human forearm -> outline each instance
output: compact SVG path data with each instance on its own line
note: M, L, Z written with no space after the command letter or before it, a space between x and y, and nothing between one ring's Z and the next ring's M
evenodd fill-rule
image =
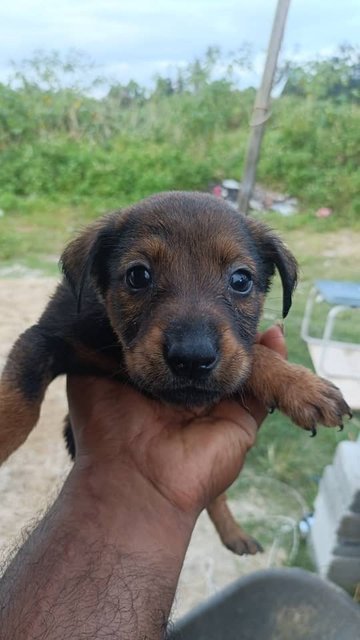
M124 474L74 469L59 497L41 525L36 529L10 566L1 585L0 596L3 607L1 627L3 640L21 640L34 638L52 640L86 638L156 639L162 638L173 599L178 577L196 516L180 512L152 488L139 475L124 470Z
M164 629L175 591L178 577L197 514L226 489L240 473L248 449L254 444L258 427L265 415L264 407L250 398L245 398L250 414L234 400L226 400L206 411L191 412L160 404L143 396L133 389L110 380L80 377L69 380L69 403L77 450L75 466L55 504L10 565L0 585L1 619L1 640L42 640L87 639L158 640L164 636ZM263 344L282 354L285 347L283 337L278 328L271 328L261 339Z

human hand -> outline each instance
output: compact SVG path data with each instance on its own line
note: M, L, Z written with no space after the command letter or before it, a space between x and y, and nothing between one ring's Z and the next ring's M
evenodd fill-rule
M249 398L244 399L248 411L234 399L222 401L214 407L200 411L190 411L163 404L144 396L132 388L104 378L82 378L72 377L68 382L70 414L74 425L77 450L77 466L84 468L95 468L106 477L111 477L113 485L123 482L124 468L128 478L133 474L141 477L143 490L154 490L179 510L196 515L233 482L241 470L247 452L255 442L257 430L266 415L266 411L259 401ZM258 337L257 341L285 357L286 351L283 335L279 327L275 326Z

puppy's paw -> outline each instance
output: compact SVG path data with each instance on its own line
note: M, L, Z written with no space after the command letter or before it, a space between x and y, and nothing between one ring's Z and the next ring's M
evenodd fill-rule
M337 427L343 428L343 417L347 415L351 418L351 412L349 407L345 401L340 390L330 382L317 376L306 369L299 367L296 373L284 388L277 401L278 408L291 418L291 420L301 427L312 432L312 436L316 435L316 425L321 424L328 427Z
M222 540L224 544L229 550L238 555L254 555L259 552L263 552L264 550L260 543L256 539L251 536L247 534L239 527L237 532L233 531L231 536L227 537Z

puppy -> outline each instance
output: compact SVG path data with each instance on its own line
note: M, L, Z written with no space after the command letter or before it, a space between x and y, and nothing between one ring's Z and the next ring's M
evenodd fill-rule
M315 435L317 422L330 427L342 425L342 416L350 412L338 389L304 368L290 364L268 349L254 342L264 301L276 268L280 275L283 288L283 317L288 314L297 277L297 262L280 239L265 225L236 212L223 201L207 194L180 192L171 192L152 196L135 205L108 215L91 225L65 249L61 259L64 277L38 323L21 335L11 350L0 384L0 461L4 460L23 443L36 423L46 388L55 377L62 374L94 374L115 376L160 401L188 407L210 405L225 397L252 393L270 409L279 408L299 426ZM261 548L233 519L223 495L207 509L224 544L237 553L254 553ZM74 443L68 426L67 437L70 450Z

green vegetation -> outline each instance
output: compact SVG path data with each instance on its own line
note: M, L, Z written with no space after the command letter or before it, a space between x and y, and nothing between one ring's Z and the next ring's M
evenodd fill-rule
M211 183L225 177L240 177L248 135L248 126L255 90L240 91L235 82L237 72L251 65L251 54L245 49L229 60L213 47L204 58L178 70L176 81L159 77L150 92L133 82L123 86L95 78L83 56L72 55L64 61L57 54L37 55L17 69L12 82L0 86L0 227L0 267L16 263L55 274L57 257L66 241L82 225L110 209L120 207L156 191L172 189L207 189ZM302 277L286 327L290 359L310 366L310 358L298 335L305 302L312 280L316 277L359 279L358 259L360 240L360 54L355 49L343 48L331 59L301 66L286 62L278 77L286 84L281 97L275 100L265 136L258 177L263 184L299 197L302 212L288 219L266 213L266 220L283 234L300 262ZM310 508L322 470L331 460L337 443L344 438L355 438L359 432L359 420L355 419L343 433L322 429L315 440L294 426L282 415L276 413L269 418L247 463L247 472L253 485L256 478L270 478L300 492ZM264 322L267 326L280 316L281 294L277 284L267 303ZM319 221L313 214L320 206L333 208L334 216ZM345 321L345 335L358 342L353 316ZM102 98L93 97L102 85ZM242 478L239 483L240 490L247 484Z
M0 208L5 214L0 220L1 241L0 261L28 261L44 252L58 253L74 228L105 211L160 190L175 189L207 189L210 183L225 177L238 177L241 173L248 135L248 126L255 90L240 91L235 83L236 73L251 65L251 54L245 49L235 57L228 58L212 47L203 58L178 71L176 80L158 77L152 90L146 90L132 81L124 86L96 78L84 56L72 54L64 61L56 54L38 54L16 69L12 81L0 87ZM314 62L301 67L288 63L280 70L280 78L286 81L282 96L273 102L272 116L267 128L258 175L260 182L299 197L304 212L313 212L320 206L332 207L336 215L325 224L360 224L360 174L358 170L360 141L359 54L355 49L344 48L334 57L321 63ZM303 212L294 224L306 224L309 217ZM100 98L93 97L99 91L106 95Z

